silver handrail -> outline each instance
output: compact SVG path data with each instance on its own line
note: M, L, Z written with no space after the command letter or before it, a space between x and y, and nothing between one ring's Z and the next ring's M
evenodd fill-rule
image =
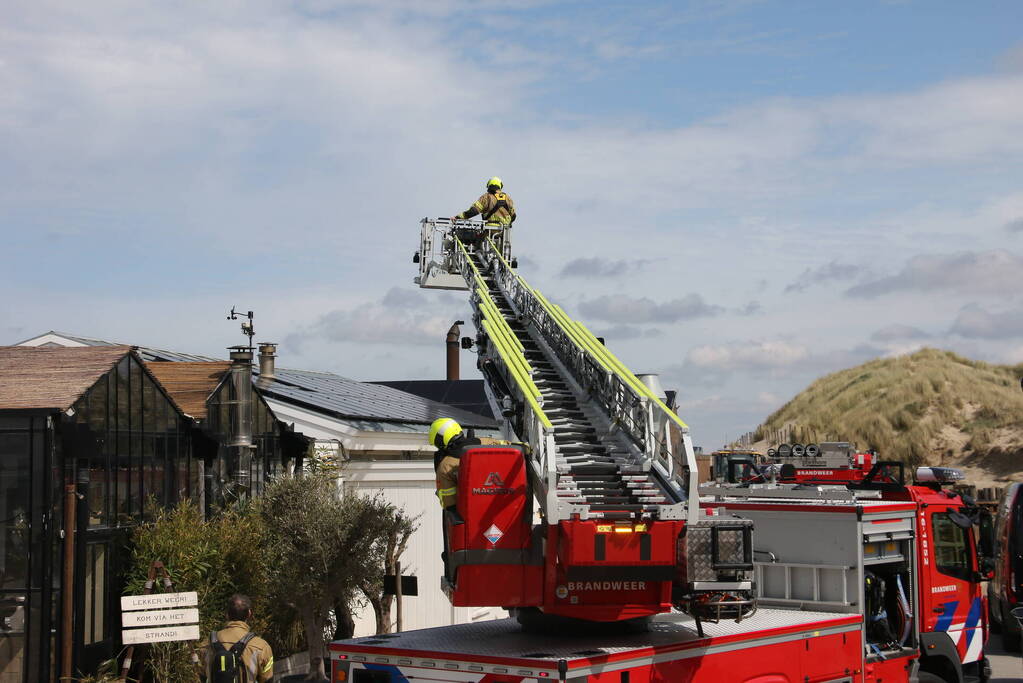
M475 290L484 279L483 275L491 276L504 294L520 320L533 328L592 401L599 405L610 421L613 430L617 429L643 453L640 464L646 469L656 470L677 500L695 499L697 485L695 459L687 427L652 394L579 323L572 320L555 304L549 302L518 275L491 241L485 238L482 224L459 221L453 224L440 220L423 222L424 242L427 231L434 228L445 231L442 241L446 272L461 275L472 294L471 299L477 315L482 315ZM556 494L557 484L556 453L552 430L543 428L528 409L525 426L534 453L531 461L535 471L544 483L547 514L554 518L558 509ZM672 453L670 420L681 426L688 485L684 489L675 478L675 460ZM469 260L469 249L458 240L459 230L480 233L472 247L481 265L482 272ZM504 368L502 373L509 387L516 386L511 368ZM694 517L698 512L697 506L690 504L687 516ZM563 514L571 514L570 510L562 502ZM670 513L673 517L682 513L676 510Z

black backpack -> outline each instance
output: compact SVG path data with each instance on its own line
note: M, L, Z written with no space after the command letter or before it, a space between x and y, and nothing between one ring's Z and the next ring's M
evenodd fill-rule
M217 637L217 632L212 632L211 637L211 672L210 683L243 683L242 673L244 666L242 655L249 641L256 636L250 631L229 649L225 648Z

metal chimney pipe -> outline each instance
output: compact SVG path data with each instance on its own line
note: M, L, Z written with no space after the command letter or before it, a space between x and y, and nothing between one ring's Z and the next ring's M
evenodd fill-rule
M259 345L259 379L260 383L265 381L274 379L275 375L275 363L277 344L268 342L261 342Z
M230 369L233 392L233 401L235 405L231 446L240 447L252 447L252 369L253 351L247 347L237 346L229 348L232 365Z
M456 381L460 379L459 362L459 349L460 329L459 325L464 324L464 321L459 320L454 323L449 330L446 337L446 377L448 381Z
M242 346L229 347L231 363L231 399L229 403L233 404L233 410L229 410L229 414L233 416L232 437L228 445L233 456L228 465L231 476L240 490L252 494L252 464L254 447L252 436L253 395L252 382L252 368L253 352L250 347Z

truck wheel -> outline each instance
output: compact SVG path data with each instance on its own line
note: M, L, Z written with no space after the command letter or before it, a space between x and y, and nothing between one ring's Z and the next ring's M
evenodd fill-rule
M943 678L930 672L920 671L918 674L918 683L949 683Z

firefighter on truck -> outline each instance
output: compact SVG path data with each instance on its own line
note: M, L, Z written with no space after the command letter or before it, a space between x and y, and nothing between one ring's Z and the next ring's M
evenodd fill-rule
M452 418L439 418L432 423L428 436L429 443L437 448L434 460L437 494L442 508L452 508L457 504L457 483L461 452L464 447L483 444L480 439L464 435L461 426Z

